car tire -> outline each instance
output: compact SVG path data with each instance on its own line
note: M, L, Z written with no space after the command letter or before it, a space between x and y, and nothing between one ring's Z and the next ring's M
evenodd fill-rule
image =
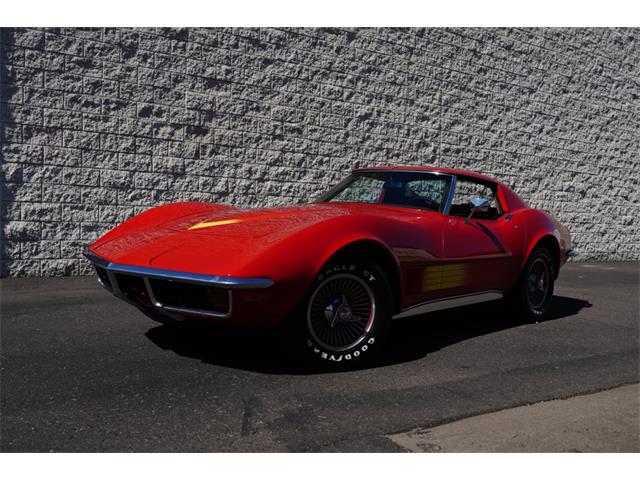
M551 253L545 247L536 247L529 257L515 287L510 293L508 299L512 310L527 321L532 322L538 322L544 319L548 311L548 307L553 296L555 273L555 265Z
M388 341L393 302L391 286L383 268L372 262L358 258L333 261L326 265L317 276L307 294L296 311L290 323L293 334L289 339L307 360L327 366L333 366L361 364L375 357Z

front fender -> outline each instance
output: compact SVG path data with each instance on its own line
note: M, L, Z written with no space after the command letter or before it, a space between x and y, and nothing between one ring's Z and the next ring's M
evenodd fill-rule
M321 222L283 239L246 263L239 275L248 277L265 276L273 279L275 286L274 291L286 291L286 299L282 300L283 309L287 314L303 299L323 266L339 251L356 243L368 242L384 250L392 260L400 279L400 263L392 248L393 239L384 238L388 235L407 238L412 227L404 222L393 221L351 216L347 219L336 218ZM398 289L402 291L402 286L398 284Z

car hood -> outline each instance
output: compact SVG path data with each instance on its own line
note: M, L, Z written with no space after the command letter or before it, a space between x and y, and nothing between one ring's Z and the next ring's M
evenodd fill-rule
M232 208L203 210L176 218L157 221L131 232L125 233L91 248L94 253L114 263L143 266L171 270L188 271L196 273L223 275L237 275L240 267L281 241L313 225L340 217L357 214L378 215L402 217L407 212L398 212L396 208L353 204L306 204L294 206L253 210Z
M267 236L287 233L328 218L343 215L349 213L348 209L328 205L310 204L296 206L253 210L241 209L234 209L210 212L200 212L180 218L170 220L160 223L158 227L167 231L212 237L240 239L245 240L261 238Z

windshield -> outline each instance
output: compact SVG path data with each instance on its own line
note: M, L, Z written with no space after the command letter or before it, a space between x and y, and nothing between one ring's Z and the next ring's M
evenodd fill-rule
M427 172L377 171L363 171L354 173L344 181L320 197L317 201L322 202L341 202L391 205L432 210L442 212L445 205L451 180L451 176Z

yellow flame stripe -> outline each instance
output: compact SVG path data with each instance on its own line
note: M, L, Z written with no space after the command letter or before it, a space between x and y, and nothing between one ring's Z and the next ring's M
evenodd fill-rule
M191 230L209 227L225 225L238 223L252 220L263 219L268 219L276 217L287 216L295 214L297 212L287 211L283 211L285 212L280 212L265 214L249 216L239 218L197 223L187 229Z
M209 227L225 225L238 223L243 221L247 219L229 219L225 220L216 221L208 222L201 222L194 225L189 228L189 230L193 230L198 229Z

